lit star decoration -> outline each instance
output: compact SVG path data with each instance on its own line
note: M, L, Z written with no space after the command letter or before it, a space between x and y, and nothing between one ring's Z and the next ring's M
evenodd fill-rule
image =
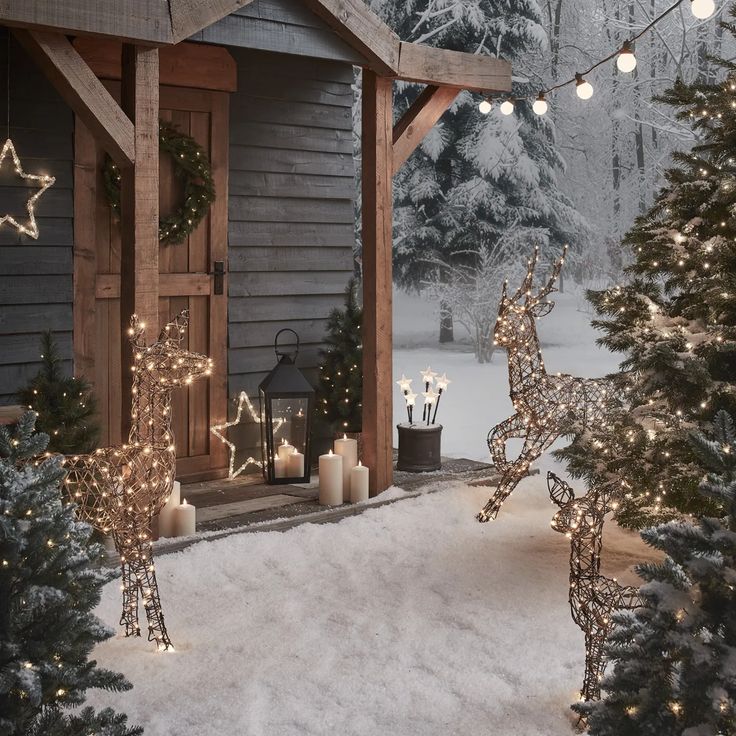
M244 407L253 422L261 425L262 419L260 414L255 408L246 392L242 390L238 396L238 404L235 420L210 427L210 431L228 447L230 453L228 469L228 479L233 479L242 473L251 464L263 469L263 461L250 456L235 469L235 463L237 448L236 444L228 440L222 432L241 423ZM274 434L278 431L285 421L283 418L274 418Z
M55 176L28 174L23 171L20 160L11 139L8 137L0 153L0 170L9 154L12 158L16 174L23 179L33 182L38 182L39 189L29 198L26 204L29 220L29 224L21 224L10 214L3 215L0 219L0 227L7 222L18 230L22 234L38 239L39 231L35 216L35 205L40 196L55 183Z

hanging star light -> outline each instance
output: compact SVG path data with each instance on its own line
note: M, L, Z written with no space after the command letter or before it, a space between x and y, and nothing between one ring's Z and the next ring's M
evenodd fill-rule
M30 174L24 172L12 140L8 137L0 153L0 171L4 165L6 158L10 155L14 164L15 172L19 177L30 182L38 182L39 189L27 200L26 207L30 224L22 224L10 214L6 214L0 217L0 227L7 222L16 228L20 233L38 239L39 231L35 216L35 205L40 196L55 183L55 176Z
M231 421L210 427L210 431L228 447L230 455L228 467L228 479L233 479L242 473L251 464L263 469L263 461L250 456L246 458L236 469L235 465L238 448L235 442L228 440L224 434L225 430L240 425L243 418L243 410L247 408L247 413L251 420L257 424L262 424L262 417L253 405L246 391L241 391L238 397L238 404L235 419ZM283 418L274 418L274 435L285 421Z

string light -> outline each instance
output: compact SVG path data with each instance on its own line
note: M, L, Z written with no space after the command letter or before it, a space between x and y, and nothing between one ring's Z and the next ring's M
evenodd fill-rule
M35 206L37 201L43 193L55 183L55 177L46 175L27 174L23 169L12 140L8 137L0 153L0 168L1 170L7 157L11 157L16 174L26 181L38 183L39 189L26 201L26 209L29 219L28 224L21 224L12 214L6 214L0 217L0 226L6 223L16 228L20 234L26 235L34 239L39 238L39 230L35 216Z
M238 403L235 420L212 426L209 430L228 447L230 455L228 469L228 479L233 479L240 475L251 464L263 469L263 461L250 456L235 469L235 463L237 448L235 443L228 440L223 433L227 429L237 426L241 423L244 408L246 409L249 417L256 423L260 425L264 419L255 408L246 392L242 390L238 396ZM275 435L284 423L285 419L278 417L273 420Z
M586 70L576 74L571 78L556 84L541 92L539 97L545 97L550 93L576 83L576 90L579 97L584 100L590 99L593 93L593 86L584 79L596 69L615 58L619 70L625 73L630 73L635 69L637 63L633 50L634 42L646 34L656 25L681 5L686 0L677 0L672 5L656 16L640 31L625 43L620 50L616 50L592 65ZM708 19L715 11L715 5L714 0L690 0L692 14L699 19ZM489 98L482 101L479 105L479 111L486 115L490 112L492 104ZM534 111L538 114L544 114L547 110L543 112ZM509 114L514 111L511 110L505 114Z
M500 106L500 110L503 115L507 116L513 113L515 108L514 102L510 99L506 99Z
M610 501L612 495L595 490L578 499L572 488L552 472L547 473L547 482L550 499L559 509L550 524L556 532L565 534L571 541L569 588L569 601L573 620L585 634L586 650L585 672L580 696L584 701L600 699L600 684L606 665L603 648L612 624L611 615L616 610L637 608L642 605L637 588L630 586L622 586L615 580L599 574L601 564L603 527L605 515L616 507L617 503Z
M540 92L537 98L533 103L532 108L534 113L541 116L545 114L548 110L548 104L546 100L543 92Z
M633 72L637 65L637 61L633 51L632 45L629 41L625 41L616 61L617 67L622 73L629 73Z
M551 311L555 303L542 300L552 292L561 271L567 250L566 245L562 256L554 265L549 280L536 294L532 293L533 278L539 255L538 247L528 262L525 278L513 296L507 296L508 282L504 282L494 334L494 342L507 350L510 394L515 414L492 428L488 436L488 444L495 468L502 474L495 493L476 518L483 523L495 519L503 503L526 474L531 464L559 437L568 433L573 425L587 427L605 424L611 410L612 389L607 379L587 379L566 375L551 376L547 374L541 354L535 320ZM521 453L516 460L508 462L504 445L513 437L524 438L525 442Z
M133 314L128 333L134 356L130 434L127 444L98 449L92 454L67 457L64 464L68 472L65 483L68 492L76 502L79 516L104 533L111 532L121 561L123 584L123 610L120 622L125 628L126 636L139 636L138 603L141 594L148 622L148 641L155 641L160 651L172 649L163 617L156 578L150 529L152 518L164 505L171 494L175 475L176 451L171 423L172 389L190 384L194 378L211 374L213 363L211 359L184 349L182 343L189 317L188 310L184 310L162 330L157 341L147 347L143 340L145 325Z

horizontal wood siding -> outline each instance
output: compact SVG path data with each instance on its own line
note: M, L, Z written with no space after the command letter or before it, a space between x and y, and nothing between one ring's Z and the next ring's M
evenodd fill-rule
M229 45L253 49L361 64L366 61L359 53L346 43L325 23L305 7L301 0L254 0L246 6L192 36L190 40Z
M353 270L354 169L351 132L352 68L350 64L231 49L238 64L239 91L231 97L229 219L229 397L244 389L254 396L259 382L274 365L273 338L279 330L288 326L299 333L302 344L298 364L311 379L316 379L328 315L334 307L342 305L345 287ZM277 6L256 1L239 12L247 19ZM311 19L300 9L305 22Z
M35 65L12 38L10 47L11 79L10 133L25 171L32 173L47 173L56 177L56 184L39 198L35 211L39 232L38 240L21 235L7 224L0 228L0 404L15 403L15 393L38 371L40 356L40 333L46 329L54 331L65 370L72 371L73 189L73 114ZM0 190L0 209L23 207L24 197L20 187L2 186ZM1 95L5 99L5 81L7 72L6 35L4 29L0 35L0 77L3 81Z

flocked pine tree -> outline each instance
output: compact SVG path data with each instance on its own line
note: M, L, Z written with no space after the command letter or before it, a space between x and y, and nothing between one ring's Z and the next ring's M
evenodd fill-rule
M134 736L143 730L126 726L126 717L107 708L97 713L91 708L67 710L84 702L86 689L97 688L118 691L131 688L122 675L100 668L89 657L94 645L114 635L92 612L100 600L100 590L107 578L90 566L102 549L97 545L88 546L91 527L76 520L73 505L63 503L60 488L64 474L61 456L53 456L38 464L30 460L44 451L49 437L34 433L35 414L27 411L12 431L0 426L0 733L4 736L87 736L94 733L106 736Z
M395 177L394 265L396 277L403 285L416 288L429 278L444 276L436 261L445 261L450 268L476 265L479 251L486 250L494 254L500 249L524 262L535 243L555 256L566 242L574 246L584 239L585 222L559 187L556 178L565 165L555 145L552 117L533 114L530 104L539 91L533 83L515 80L513 94L531 101L519 101L512 116L501 115L497 101L487 116L478 111L479 96L463 91ZM448 0L438 3L431 0L374 0L372 6L403 39L502 58L517 64L545 47L547 41L537 0L520 0L511 4L503 0ZM396 84L395 105L398 111L406 109L419 91L416 85Z
M736 458L732 449L736 447L736 432L730 415L720 411L715 418L712 440L698 434L692 438L694 452L710 472L699 489L726 511L723 518L704 517L695 524L675 520L641 532L646 542L666 555L664 562L642 564L637 570L646 582L640 592L645 605L636 610L616 613L616 625L609 636L608 655L616 665L602 683L607 695L604 700L573 707L588 717L591 736L722 736L736 734Z
M690 153L676 155L675 166L667 172L667 184L648 213L639 219L624 241L634 257L626 284L588 295L600 318L593 324L604 332L599 342L623 355L621 383L627 393L627 408L613 428L584 434L559 454L568 459L570 472L594 483L612 479L622 483L627 496L618 516L624 524L640 527L680 512L698 514L713 512L713 502L704 500L697 492L700 470L686 436L692 428L706 429L718 409L736 411L736 153L736 64L722 62L726 78L715 84L676 84L662 100L677 109L677 118L690 121L701 141ZM736 28L725 26L736 36Z
M41 345L42 365L38 373L25 388L18 392L18 398L21 403L37 413L37 429L49 435L49 451L65 454L88 453L96 448L99 435L99 427L95 419L96 401L88 383L84 379L65 375L55 340L49 331L42 335Z
M335 308L329 316L325 342L327 346L321 353L322 360L319 377L316 400L319 418L330 426L332 432L358 433L362 428L362 339L361 334L362 310L358 302L355 279L351 281L346 289L345 308Z

